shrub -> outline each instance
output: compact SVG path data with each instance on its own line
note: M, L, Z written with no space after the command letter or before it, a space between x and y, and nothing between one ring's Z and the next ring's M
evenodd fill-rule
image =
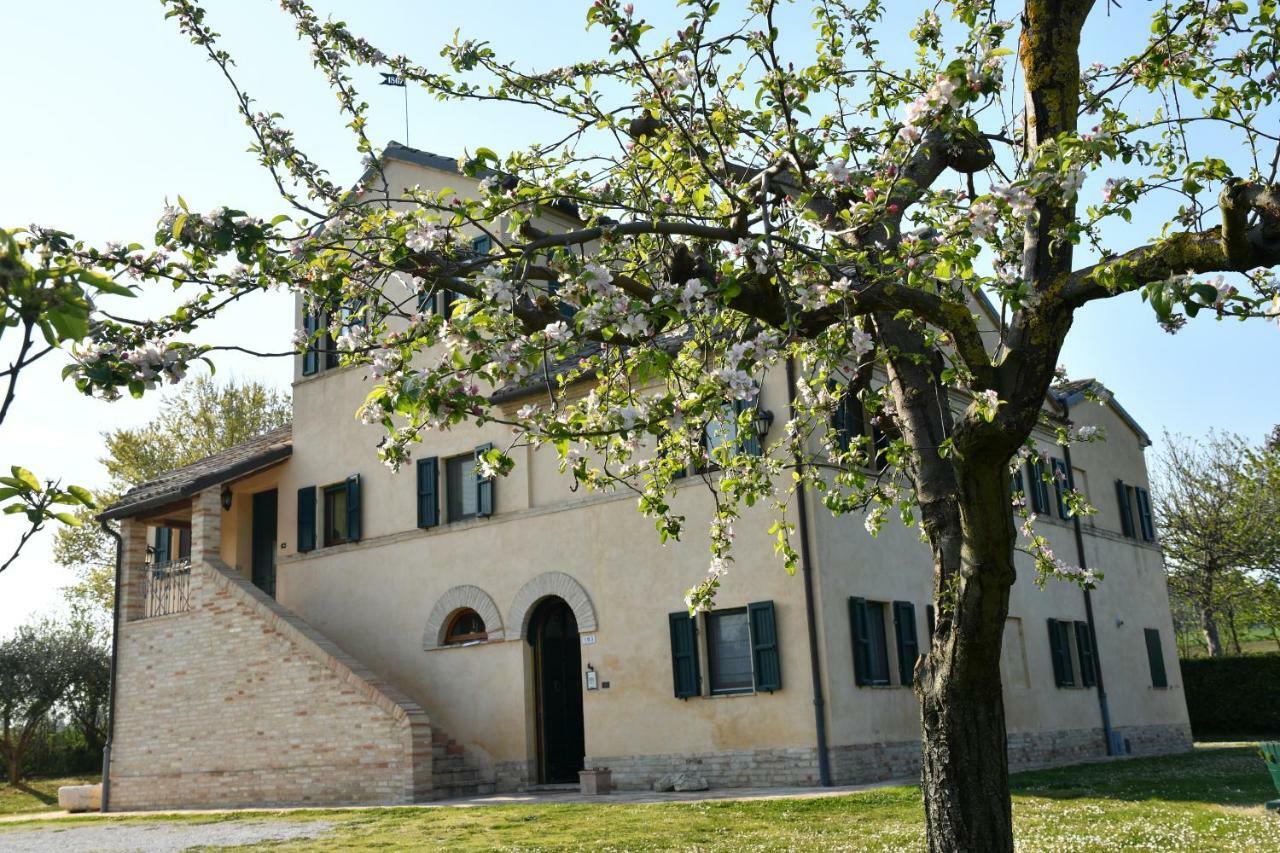
M1280 653L1186 659L1180 662L1192 730L1195 736L1214 735L1280 735Z

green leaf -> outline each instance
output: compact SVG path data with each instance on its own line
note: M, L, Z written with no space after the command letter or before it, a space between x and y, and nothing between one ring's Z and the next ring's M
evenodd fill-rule
M60 512L56 513L53 513L52 516L63 523L69 526L78 527L82 524L81 519L73 514L65 512Z
M180 236L188 218L188 214L184 213L178 215L175 219L172 228L172 235L174 239L178 239Z
M20 466L15 465L10 467L14 478L18 480L31 490L38 493L42 491L42 489L39 481L32 472Z
M88 508L95 508L96 502L91 492L83 487L75 485L70 485L66 489L75 499Z

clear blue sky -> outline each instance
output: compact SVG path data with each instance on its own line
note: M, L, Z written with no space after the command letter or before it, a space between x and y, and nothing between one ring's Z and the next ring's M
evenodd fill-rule
M270 216L281 209L269 180L245 149L250 137L234 113L230 90L201 52L185 41L155 2L105 3L44 0L6 7L0 81L4 81L6 129L0 136L0 223L7 227L34 222L62 227L96 242L114 239L147 241L165 199L181 194L197 210L227 204ZM1158 442L1163 429L1197 435L1211 428L1232 430L1258 441L1280 418L1275 369L1280 362L1280 333L1273 324L1194 321L1176 337L1163 333L1136 295L1089 306L1078 317L1063 359L1074 377L1099 376ZM491 41L499 53L537 67L594 55L608 36L582 31L589 0L551 0L536 5L493 0L386 2L317 3L319 11L341 17L389 54L402 52L430 64L455 30ZM353 180L361 167L327 89L275 3L212 3L209 18L239 62L241 82L263 108L283 112L303 147L341 182ZM143 422L157 410L157 397L106 404L79 397L57 378L64 358L56 354L23 380L14 410L0 432L0 467L21 462L37 472L92 486L103 484L100 432ZM482 144L500 151L551 138L552 127L530 110L443 105L420 93L410 92L411 144L449 156ZM51 533L44 534L0 578L0 636L32 613L56 610L67 575L51 563ZM273 293L235 310L204 331L203 339L245 343L264 350L286 349L292 329L289 297ZM1099 59L1112 59L1134 48L1133 33L1146 33L1147 4L1134 3L1092 22L1085 42ZM373 72L362 72L363 93L373 106L371 135L375 140L404 139L402 91L376 86ZM291 377L288 361L223 357L219 371L285 386ZM678 19L669 0L639 1L637 13L668 30ZM787 12L782 26L805 45L811 37L803 3ZM0 519L0 548L6 555L17 534L17 526ZM1140 220L1126 230L1135 243L1151 233L1152 222ZM160 295L142 305L166 304Z

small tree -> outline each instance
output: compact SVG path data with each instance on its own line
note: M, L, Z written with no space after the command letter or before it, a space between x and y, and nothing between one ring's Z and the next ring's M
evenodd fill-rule
M1157 518L1171 593L1193 606L1210 656L1224 654L1218 617L1232 611L1251 594L1252 584L1247 572L1280 565L1280 497L1275 493L1272 452L1254 449L1238 436L1211 434L1203 443L1166 435L1166 448L1159 458L1153 491L1153 507ZM1233 620L1231 634L1239 649Z
M0 643L0 756L7 766L9 784L17 784L22 777L26 757L49 714L66 695L76 676L83 636L51 621L20 627L15 635Z

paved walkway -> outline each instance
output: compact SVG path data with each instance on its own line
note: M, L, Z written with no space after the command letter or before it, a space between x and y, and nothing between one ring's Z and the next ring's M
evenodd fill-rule
M856 785L820 787L725 788L694 792L619 791L603 796L585 796L573 790L553 791L540 790L504 793L444 800L398 807L405 808L465 808L519 804L642 804L684 802L804 799L839 796L883 787L914 784L915 778ZM384 806L352 806L348 807L321 807L167 810L131 812L114 812L105 818L136 816L223 814L275 812L304 813L310 811L360 811ZM63 810L0 817L0 824L24 821L48 821L69 818L100 817L97 813L71 814Z

